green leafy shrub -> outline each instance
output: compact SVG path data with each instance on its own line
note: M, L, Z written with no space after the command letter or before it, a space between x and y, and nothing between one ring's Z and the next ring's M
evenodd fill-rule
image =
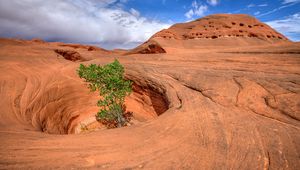
M109 64L102 66L94 64L87 66L81 64L78 70L77 69L79 77L85 79L89 84L89 88L93 91L99 91L101 98L96 105L100 107L100 109L96 116L97 120L104 124L109 128L125 126L128 121L128 113L125 113L125 109L124 102L125 97L131 93L132 89L132 81L124 79L124 67L120 64L118 60L115 59L115 61Z

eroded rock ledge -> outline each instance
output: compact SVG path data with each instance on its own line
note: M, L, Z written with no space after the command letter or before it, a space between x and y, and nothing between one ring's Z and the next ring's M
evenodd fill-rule
M66 60L75 61L85 61L85 59L76 51L70 50L58 49L53 50L58 54L65 58Z

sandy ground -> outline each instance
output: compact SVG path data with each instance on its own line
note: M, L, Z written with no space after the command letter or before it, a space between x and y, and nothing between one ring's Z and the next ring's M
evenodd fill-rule
M124 56L119 53L100 51L89 51L84 48L76 48L39 42L30 42L1 39L0 47L0 169L158 169L299 169L300 165L300 47L299 43L291 43L254 47L232 47L220 48L208 47L185 49L168 47L166 54L137 54ZM117 57L126 68L126 77L134 81L136 85L134 92L126 101L129 110L134 112L136 123L128 127L106 130L101 128L80 133L80 124L93 122L94 116L98 109L95 104L97 100L97 94L89 92L84 81L77 76L76 71L80 63L93 63L104 64L112 61ZM57 49L75 50L88 61L80 62L68 61L53 51ZM90 126L100 128L99 124Z

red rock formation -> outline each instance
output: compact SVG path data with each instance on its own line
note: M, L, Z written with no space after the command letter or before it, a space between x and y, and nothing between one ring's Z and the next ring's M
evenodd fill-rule
M137 47L131 50L127 53L125 54L151 54L166 53L165 49L161 47L161 45L155 41L149 40L151 41L148 41Z
M109 51L99 47L92 46L86 45L76 44L72 44L58 43L59 46L66 47L70 47L76 49L85 49L89 51L96 51L109 52Z
M41 43L46 43L44 40L36 38L35 38L30 41L34 43L38 43L43 44Z
M263 40L268 43L272 43L280 41L288 41L288 39L281 34L276 31L269 26L252 17L248 15L240 14L236 15L228 14L220 14L216 15L212 15L202 18L196 20L191 22L178 24L174 25L168 29L160 31L151 37L153 38L158 37L166 39L188 40L191 39L214 39L221 38L240 37L244 37L255 38Z
M220 37L213 32L205 34L205 38L188 38L195 36L186 31L196 29L190 26L185 29L185 24L179 24L171 28L172 33L165 34L174 38L155 37L135 50L133 55L122 55L125 51L110 52L93 51L83 48L76 48L80 55L91 60L81 63L86 64L105 64L111 62L117 57L125 67L126 78L135 82L132 94L126 98L127 111L132 111L135 119L129 127L106 130L95 119L95 114L98 110L97 106L98 94L90 92L86 84L76 73L80 63L57 58L54 49L75 50L69 46L61 46L57 43L35 43L18 40L0 39L0 169L148 169L285 169L298 170L300 166L299 158L300 148L300 44L291 42L283 38L274 38L263 32L253 31L248 38L239 35L249 35L244 31L263 28L252 23L234 19L225 23L224 29L238 27L234 32L240 37ZM224 18L240 18L240 15L215 15L207 19L191 22L210 22L212 17L215 23L224 22ZM151 47L151 43L166 49L168 53L152 55L138 53L144 50L157 51L158 47ZM82 133L77 135L62 135L71 133ZM211 26L206 29L216 28ZM182 37L186 33L187 37Z
M62 56L67 60L74 61L83 61L85 60L78 52L71 50L57 49L53 50L58 54Z
M234 14L219 14L215 15L212 15L205 17L186 23L182 23L176 24L153 35L148 41L134 49L129 51L128 54L139 54L164 53L168 51L171 51L175 48L197 48L207 46L212 46L215 48L226 46L253 46L280 43L289 43L290 41L284 36L273 29L271 27L248 15L240 14L232 15Z

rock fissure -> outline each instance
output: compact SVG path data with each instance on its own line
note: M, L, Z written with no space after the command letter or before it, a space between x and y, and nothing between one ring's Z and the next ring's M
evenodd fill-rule
M188 23L177 24L152 36L148 42L136 50L118 50L106 51L86 46L47 42L6 39L0 39L0 61L5 64L0 65L0 106L1 110L0 119L1 146L0 153L1 161L0 166L4 169L26 169L43 167L47 169L59 168L64 169L124 169L128 168L165 169L247 169L299 169L299 144L300 138L299 109L299 58L292 52L299 52L299 43L291 42L268 26L247 15L233 15L224 14L210 16ZM99 109L96 105L99 98L99 93L91 93L84 82L76 74L80 61L68 62L53 51L55 49L78 51L82 57L90 60L82 64L106 64L117 58L126 68L127 78L136 83L132 94L126 98L126 110L134 112L131 122L124 128L102 130L95 118L95 114ZM84 133L79 135L48 135L51 134L71 134Z
M241 83L238 81L236 77L233 77L233 81L237 84L238 90L237 95L236 93L236 98L235 105L238 106L239 100L239 96L243 87Z

